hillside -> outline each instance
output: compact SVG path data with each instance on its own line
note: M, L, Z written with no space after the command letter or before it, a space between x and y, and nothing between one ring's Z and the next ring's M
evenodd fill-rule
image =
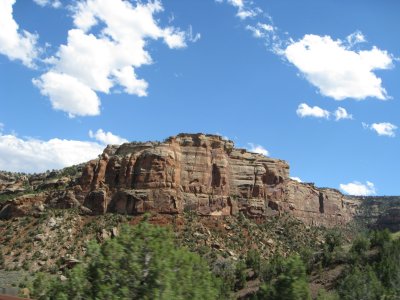
M31 274L42 271L59 276L78 263L87 250L87 241L96 240L101 243L118 235L122 224L138 224L144 218L153 224L172 228L177 244L201 255L219 276L235 276L237 267L255 253L262 260L267 262L277 257L288 257L293 254L310 255L317 258L321 256L332 233L339 231L345 243L349 243L359 231L366 227L398 229L397 213L400 202L398 197L348 197L333 189L316 187L309 183L301 183L290 179L288 162L235 148L233 142L215 135L195 134L181 134L161 142L129 143L118 146L108 146L100 157L87 163L41 174L20 174L5 172L0 173L0 238L3 273L17 272L17 279L0 281L0 286L9 287L30 278ZM254 267L248 266L245 284L230 287L237 297L245 298L259 289L261 282ZM330 280L314 284L315 286L330 289Z
M300 183L291 179L289 175L289 165L284 161L235 148L232 141L224 140L221 136L198 134L181 134L161 142L127 143L120 146L108 146L100 157L85 164L46 174L9 176L3 174L0 184L1 196L4 200L0 205L0 218L4 219L36 213L42 209L53 208L79 208L93 215L109 212L132 215L150 212L165 214L181 214L187 211L192 211L203 216L233 216L241 212L252 218L263 218L276 214L287 212L307 224L333 226L350 222L359 202L350 200L334 189L318 189L312 184Z

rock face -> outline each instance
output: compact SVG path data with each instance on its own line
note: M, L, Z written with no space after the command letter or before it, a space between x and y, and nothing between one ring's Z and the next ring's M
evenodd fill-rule
M47 175L33 175L20 181L32 191L40 191L42 194L20 196L4 202L0 202L0 218L9 218L37 211L40 207L65 208L80 207L83 211L98 214L109 212L125 214L139 214L147 212L154 212L162 214L180 214L186 211L192 211L203 216L217 216L236 215L240 212L255 218L263 218L277 214L289 213L308 224L332 226L346 223L352 219L357 205L345 198L339 191L331 189L318 189L312 184L300 183L289 178L289 165L284 161L235 148L233 142L216 135L194 134L180 134L161 142L127 143L120 146L108 146L100 157L80 166L73 178L65 176L65 172L54 172ZM1 183L5 192L23 186L14 180L3 176Z
M340 192L330 189L319 189L310 184L305 184L289 179L289 165L284 161L234 148L233 142L215 135L193 134L180 134L161 143L127 143L119 147L108 146L99 159L88 162L84 168L79 184L85 197L83 204L94 213L115 212L125 214L138 214L146 212L155 212L165 214L179 214L185 211L194 211L201 215L221 216L238 214L240 211L252 217L261 218L271 215L287 212L310 224L331 226L348 222L352 218L353 210Z
M400 196L371 196L369 197L351 197L361 203L357 210L357 214L356 217L363 223L369 227L374 228L382 229L386 228L392 231L400 231Z
M377 227L381 229L386 228L394 232L396 232L400 230L400 207L394 207L388 209L382 214L378 218L376 223Z

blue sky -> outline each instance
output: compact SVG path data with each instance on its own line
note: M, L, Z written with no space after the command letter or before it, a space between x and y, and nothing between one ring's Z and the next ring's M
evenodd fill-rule
M398 182L400 169L398 132L400 104L399 74L400 41L398 35L400 2L395 0L374 1L370 0L288 1L205 0L133 1L111 0L2 0L0 8L0 169L33 172L62 167L95 157L109 143L132 141L160 140L182 132L218 133L234 141L237 146L286 160L290 163L292 176L317 185L338 188L347 193L366 195L394 195L400 193Z

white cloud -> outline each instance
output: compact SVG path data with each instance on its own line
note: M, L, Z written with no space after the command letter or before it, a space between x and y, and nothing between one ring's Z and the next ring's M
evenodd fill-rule
M288 32L281 33L278 27L274 26L272 17L265 12L260 8L256 6L255 1L249 0L215 0L216 3L226 3L236 8L237 10L236 16L240 18L246 24L245 29L252 33L253 37L264 40L266 48L273 53L280 56L284 55L284 49L286 49L287 45L292 42L288 37Z
M186 33L182 31L176 30L175 28L169 27L163 31L162 37L169 48L173 49L184 48L187 46L185 39L186 39Z
M363 128L372 130L376 132L379 136L382 136L395 137L396 133L394 132L396 131L398 127L396 125L386 122L382 122L384 123L374 123L370 125L365 123L362 123Z
M397 126L393 124L385 122L386 123L374 123L371 125L371 129L375 130L378 134L379 135L394 137L395 135L395 131L397 128Z
M237 8L237 12L236 16L243 20L254 17L261 13L263 11L259 8L251 8L249 4L248 6L246 0L227 0L227 3ZM222 0L216 0L216 2L221 3L224 1ZM251 1L250 4L252 4Z
M134 68L130 66L126 66L126 67L114 71L113 74L118 81L119 81L120 85L124 87L124 92L128 94L134 94L140 97L147 96L147 92L148 84L145 80L141 79L137 79L136 75L134 71Z
M231 140L229 137L218 132L214 133L219 136L224 140Z
M101 129L98 129L94 134L94 132L90 130L89 133L89 135L90 137L95 139L103 144L111 144L115 145L116 144L118 145L129 142L125 139L113 134L114 133L108 132L106 132Z
M59 0L34 0L35 3L43 7L46 6L50 6L54 8L59 8L63 5L62 4Z
M188 40L192 42L192 43L196 43L197 41L201 39L201 34L199 33L194 34L193 31L193 29L191 25L190 25L188 30L187 31L186 35Z
M234 6L239 8L243 8L244 7L244 3L243 0L228 0L228 3Z
M309 82L318 88L321 94L332 98L336 100L342 100L346 98L350 98L362 100L368 97L374 97L384 101L389 98L386 91L382 86L382 81L373 71L381 69L382 70L388 69L392 67L392 56L386 51L374 47L370 50L355 51L345 45L344 41L338 40L334 40L329 36L320 36L311 34L307 34L300 40L296 42L292 41L290 45L285 49L284 54L288 61L296 66ZM362 41L364 37L359 33L349 40L354 40Z
M76 115L85 116L91 116L100 114L100 101L95 92L75 77L66 74L50 71L44 74L38 79L34 79L33 82L40 90L42 94L50 98L53 109L69 112L68 113L71 118Z
M350 195L367 196L374 195L376 194L376 190L374 184L371 182L367 181L365 185L359 182L355 181L351 182L353 183L344 184L340 184L340 189L345 193Z
M273 31L275 30L273 26L269 24L261 23L260 22L256 25L258 25L258 27L266 31Z
M121 144L129 141L109 132L100 129L95 132L90 131L89 136L99 142L95 142L61 139L55 138L47 141L36 139L19 138L14 134L3 134L2 129L4 125L0 124L0 170L20 172L42 172L47 170L64 168L75 164L82 163L95 158L101 154L106 144Z
M302 118L306 117L310 117L321 118L329 119L330 113L330 112L321 108L317 106L311 107L305 103L301 103L298 107L296 111L297 115Z
M348 113L346 109L341 107L338 107L333 114L334 114L336 122L337 121L344 119L353 119L353 117L352 115Z
M305 103L301 103L298 107L296 111L297 115L302 118L307 117L322 118L329 119L332 114L334 116L336 121L347 119L353 119L352 115L348 113L346 109L342 107L339 107L334 111L332 113L328 111L317 106L310 107L309 105Z
M73 10L73 19L75 27L68 31L68 39L66 44L60 46L56 55L48 60L54 64L49 72L34 80L35 84L40 88L42 94L48 96L54 108L64 111L71 115L80 115L85 116L96 115L100 114L100 100L95 92L110 93L115 89L122 88L124 92L141 97L147 95L148 83L143 79L139 79L135 71L141 66L151 64L152 59L146 48L148 41L162 39L171 50L187 47L186 40L193 41L200 39L200 35L193 36L192 30L184 32L175 27L169 26L164 28L160 27L154 15L161 12L163 8L160 1L150 1L146 3L138 1L135 5L128 1L118 0L88 0L77 2ZM83 94L62 85L62 78L67 79L66 85L78 87Z
M57 138L46 141L34 139L21 139L14 135L6 135L0 134L0 170L20 172L41 172L52 169L57 169L84 162L95 158L102 153L104 146L97 143L73 140L57 139Z
M258 22L255 26L249 25L246 26L246 29L252 32L254 38L266 38L270 36L275 30L275 29L272 25Z
M252 10L239 9L237 13L237 16L241 19L243 20L247 18L256 16L257 14L257 12Z
M291 179L296 181L302 183L302 180L298 177L290 177Z
M11 60L19 60L26 66L31 68L35 67L34 60L37 58L39 51L36 44L38 36L25 30L20 30L19 26L13 17L13 6L17 0L1 0L0 3L0 54L7 56Z
M269 154L268 150L266 150L263 146L251 143L248 143L249 146L248 151L255 153L257 153L261 154L265 156L268 156Z
M357 44L366 42L366 39L364 35L359 31L357 31L353 33L346 37L347 42L349 45L351 47Z

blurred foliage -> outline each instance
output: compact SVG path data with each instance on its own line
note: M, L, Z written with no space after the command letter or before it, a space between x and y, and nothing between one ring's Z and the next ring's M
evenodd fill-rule
M282 265L282 272L277 276L276 280L264 284L258 293L257 296L258 299L282 300L306 300L311 299L310 291L309 289L305 267L300 257L296 255L289 258L284 261Z
M196 254L175 246L171 231L144 222L134 227L124 226L119 236L108 240L101 245L95 242L90 243L83 263L76 266L65 275L67 279L63 281L58 278L39 273L33 282L31 288L33 298L38 299L186 299L217 299L219 290L219 281L213 276L205 262Z
M54 275L38 274L28 287L32 292L31 297L35 299L215 299L234 299L240 296L244 299L311 299L310 284L314 284L313 297L320 300L355 299L400 299L400 242L388 230L374 231L361 231L350 238L337 228L329 229L318 229L319 235L311 228L304 228L296 221L284 223L276 219L276 224L269 228L264 224L257 224L244 216L238 225L234 222L221 224L214 220L215 232L211 232L207 227L197 226L198 215L188 215L189 221L182 229L181 235L170 230L143 222L135 226L123 226L118 237L108 239L101 244L94 242L90 243L81 264L64 273L66 280L60 280L57 267L53 270ZM124 222L111 215L107 222L110 226L94 222L87 222L82 228L82 232L101 232L105 228L110 229ZM249 237L262 238L265 243L256 244L254 239L249 239L252 243L251 247L244 243L234 248L227 242L235 242L243 228L247 231ZM307 233L319 238L308 241L302 239ZM224 228L228 227L229 239L224 237ZM270 235L264 236L257 230L261 228ZM293 251L286 251L291 239ZM234 249L230 255L228 249Z

